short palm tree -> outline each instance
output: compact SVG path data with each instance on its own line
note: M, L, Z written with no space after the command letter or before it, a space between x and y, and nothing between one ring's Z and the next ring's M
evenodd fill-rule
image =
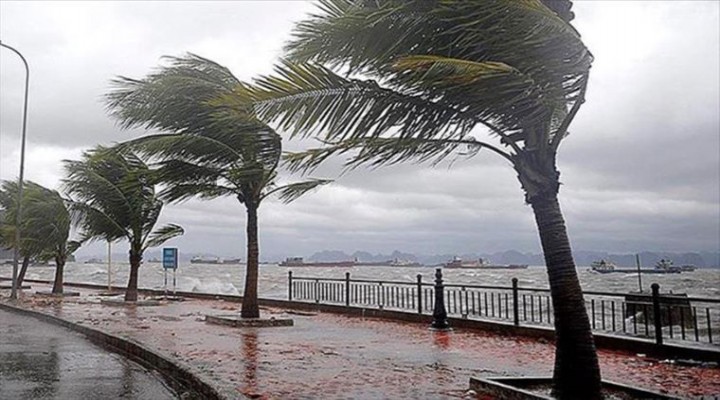
M288 157L291 166L299 170L311 170L332 155L349 154L348 166L389 164L406 161L440 161L462 149L467 157L486 152L499 155L516 170L528 204L534 211L546 262L555 315L556 349L553 392L562 399L600 398L600 370L586 309L557 195L560 183L556 157L560 144L568 136L568 128L584 100L592 56L569 21L574 17L568 0L427 1L321 0L318 13L296 26L294 40L287 45L287 59L277 69L274 76L257 79L253 85L242 85L217 104L243 112L252 104L258 117L298 136L318 135L326 145Z
M142 127L161 130L166 133L146 136L120 145L151 157L157 161L156 180L166 186L159 196L170 202L182 201L194 197L209 199L225 196L233 196L245 207L247 215L246 229L247 251L246 275L241 314L242 318L256 318L260 317L257 292L259 255L257 212L262 201L275 193L286 203L329 181L317 179L283 185L277 185L278 165L281 154L281 136L247 112L226 112L225 108L214 106L212 102L236 89L241 83L228 69L214 62L195 55L179 58L169 58L171 66L165 67L141 80L121 78L114 81L116 89L108 95L108 108L124 127Z
M67 258L80 247L81 242L69 240L70 228L70 217L64 201L58 192L44 187L31 181L25 181L23 193L23 217L21 223L21 240L20 253L23 257L22 267L18 276L18 285L22 284L31 258L41 261L55 260L56 270L52 293L63 294L63 284L64 268ZM6 242L11 245L14 240L17 194L18 183L14 181L4 181L0 190L0 204L7 212L5 216L6 222L0 230L3 238L7 238Z
M17 247L18 253L22 259L20 269L17 278L17 283L18 287L22 286L27 270L31 260L39 256L40 249L34 246L28 241L23 239L28 238L28 233L21 230L20 234L21 240L20 246L16 247L16 219L18 191L18 181L3 181L0 190L0 206L4 210L3 215L3 219L0 225L0 242L5 249L14 249ZM27 192L34 183L25 180L24 185L23 198L27 198ZM23 213L25 218L28 214Z
M131 152L99 146L91 150L84 152L80 161L65 160L66 177L63 182L67 193L70 197L69 208L75 224L80 228L83 241L90 240L106 240L110 242L126 239L129 243L130 275L124 301L137 301L138 293L138 273L144 252L147 248L161 245L168 240L183 234L183 228L172 223L155 230L154 228L164 204L156 195L151 170L141 159Z

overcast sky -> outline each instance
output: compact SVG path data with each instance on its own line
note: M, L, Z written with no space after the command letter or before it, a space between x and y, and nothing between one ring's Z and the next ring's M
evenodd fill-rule
M629 253L643 250L666 251L718 251L720 247L720 3L715 1L577 1L574 24L595 56L587 99L559 152L562 187L560 197L573 249ZM293 25L315 7L302 1L152 2L40 2L0 1L0 40L22 51L31 67L26 178L57 189L63 176L61 160L78 158L82 151L98 144L112 144L144 133L120 131L106 114L101 98L115 75L141 78L161 63L161 56L192 52L222 63L243 79L270 72ZM395 249L419 254L489 252L512 249L539 253L540 247L531 209L526 205L514 172L503 160L482 152L478 157L448 166L407 165L345 174L334 183L288 206L269 200L260 209L261 259L310 254L318 250L389 252ZM182 224L186 235L169 243L186 253L202 252L244 257L245 208L232 198L208 202L192 201L166 207L161 221ZM0 179L17 179L24 71L18 57L4 48L0 51ZM317 173L335 179L340 171L331 164ZM102 254L102 245L84 247L78 255ZM285 142L286 149L303 145Z

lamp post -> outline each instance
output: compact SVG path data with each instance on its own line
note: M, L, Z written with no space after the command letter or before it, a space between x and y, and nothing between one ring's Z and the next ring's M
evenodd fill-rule
M20 165L18 181L18 191L16 219L15 240L13 263L11 299L17 299L18 281L17 283L18 273L18 264L20 241L20 231L22 208L24 164L26 136L29 78L29 67L27 62L23 55L16 49L3 43L0 40L0 46L7 48L18 55L24 64L26 72L23 114L21 145Z

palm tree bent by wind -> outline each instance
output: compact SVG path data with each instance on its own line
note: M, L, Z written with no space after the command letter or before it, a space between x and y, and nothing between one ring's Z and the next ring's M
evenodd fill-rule
M239 87L217 104L242 112L251 104L260 119L291 133L291 137L319 136L325 146L288 156L289 165L295 170L310 171L335 154L348 156L347 167L388 165L400 162L441 161L452 155L471 157L482 151L500 156L515 169L527 202L534 212L547 267L555 317L556 347L553 394L563 399L600 399L600 371L590 326L558 198L560 181L556 163L557 151L584 99L593 57L569 22L573 17L569 0L419 1L321 0L317 14L295 26L294 38L286 47L287 58L276 69L276 74Z
M159 246L168 240L183 234L183 228L174 224L168 224L156 230L154 228L164 204L156 195L151 170L141 159L131 152L99 146L83 153L80 161L64 161L67 177L64 181L65 190L70 197L69 207L74 223L80 228L83 241L101 240L111 242L127 240L129 244L130 275L124 301L136 302L138 298L138 275L144 251L148 248Z
M157 161L156 179L166 187L159 195L168 202L179 202L195 197L210 199L232 195L245 207L247 216L246 229L247 256L246 275L241 314L242 318L259 318L258 285L259 246L258 239L258 209L264 199L276 194L286 203L329 181L317 179L283 185L277 184L279 162L281 154L281 136L248 112L229 112L223 107L212 104L224 94L232 93L241 83L228 69L214 62L189 53L186 57L169 57L170 64L141 80L120 77L114 81L115 90L107 95L108 109L124 128L137 127L161 130L161 134L150 135L122 143L121 147L132 149Z
M71 224L70 216L63 198L57 191L51 190L31 181L25 181L23 193L23 217L21 223L21 236L20 253L23 257L22 267L18 279L18 286L22 285L31 258L41 261L55 260L55 275L53 283L52 294L63 294L64 270L67 258L71 255L80 247L81 243L73 240L69 240ZM15 221L18 186L17 181L3 181L0 191L0 206L6 210L5 223L0 230L2 237L14 240Z

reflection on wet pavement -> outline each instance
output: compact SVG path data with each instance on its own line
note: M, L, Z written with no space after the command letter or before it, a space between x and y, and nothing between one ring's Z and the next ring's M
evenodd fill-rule
M90 343L78 333L24 316L0 310L0 398L5 399L145 399L173 399L178 398L159 378L139 365L116 354L108 352Z

